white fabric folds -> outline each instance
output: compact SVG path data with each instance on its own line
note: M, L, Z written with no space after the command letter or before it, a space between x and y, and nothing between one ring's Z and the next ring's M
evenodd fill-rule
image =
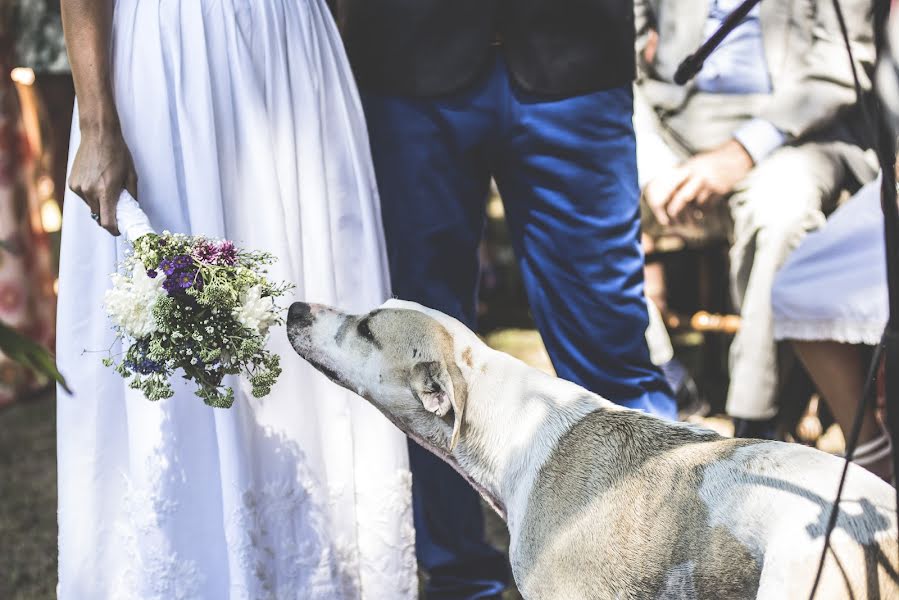
M111 42L114 96L123 134L138 174L137 206L123 196L118 216L125 235L114 238L91 220L88 207L71 192L65 200L61 262L57 357L75 395L58 394L59 532L59 599L64 600L403 599L417 596L417 584L406 439L368 403L331 383L294 353L283 326L272 329L269 349L280 356L283 372L270 397L254 399L246 381L230 380L237 396L232 409L210 409L176 376L174 397L152 404L101 362L107 352L121 353L102 306L111 275L134 238L154 230L229 239L241 248L271 252L278 260L269 270L270 279L295 284L295 299L331 304L353 312L369 311L390 296L379 205L362 110L340 39L324 0L116 0ZM69 157L74 157L80 139L75 116Z

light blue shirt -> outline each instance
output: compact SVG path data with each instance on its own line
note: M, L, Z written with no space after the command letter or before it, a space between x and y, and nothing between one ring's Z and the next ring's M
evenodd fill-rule
M758 4L750 12L707 59L695 79L696 88L704 93L723 94L768 94L773 91L766 63ZM756 164L785 142L785 136L773 125L764 119L753 119L737 130L733 136L748 152ZM704 31L706 40L718 29L726 16L740 4L740 0L711 0L709 12Z

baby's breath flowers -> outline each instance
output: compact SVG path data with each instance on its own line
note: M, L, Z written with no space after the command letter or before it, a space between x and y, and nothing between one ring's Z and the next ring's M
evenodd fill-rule
M266 266L275 261L271 254L241 250L230 241L168 233L152 234L139 236L106 295L106 310L119 337L129 342L121 362L109 357L104 361L150 400L155 401L173 396L170 378L179 370L197 385L196 394L211 406L228 408L234 403L234 390L222 384L225 375L245 375L256 398L267 395L280 374L279 357L265 349L269 328L283 322L276 300L291 288L286 284L274 284L266 277Z

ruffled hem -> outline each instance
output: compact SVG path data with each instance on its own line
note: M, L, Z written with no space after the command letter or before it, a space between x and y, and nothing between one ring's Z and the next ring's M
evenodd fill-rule
M774 326L774 340L829 341L851 344L877 345L880 341L886 324L882 321L862 323L850 320L795 321L787 320L776 320Z

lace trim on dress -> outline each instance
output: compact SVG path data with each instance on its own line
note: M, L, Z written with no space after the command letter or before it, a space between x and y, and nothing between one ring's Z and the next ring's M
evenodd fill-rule
M378 552L360 552L359 540L329 535L328 515L338 503L339 491L326 496L308 473L300 471L296 481L271 482L260 489L244 491L241 504L228 520L226 531L229 547L237 555L243 572L252 574L252 589L231 589L238 599L266 600L331 598L377 600L376 596L366 592L369 585L377 591L395 590L394 599L416 598L418 587L411 513L411 474L403 468L375 494L357 492L358 526L365 529L364 535L377 537ZM399 543L395 543L398 523L400 528Z
M380 600L387 589L392 599L416 598L418 587L412 521L411 475L407 469L397 469L386 482L352 490L324 489L309 470L304 454L295 447L286 458L292 467L282 476L248 486L234 496L238 501L224 517L224 537L232 564L222 566L222 572L229 570L231 600ZM198 600L204 597L204 586L210 573L203 573L197 563L179 554L171 537L181 508L171 487L183 481L184 473L177 460L157 449L146 457L145 476L138 485L130 480L115 525L120 547L125 549L120 573L114 583L112 597L125 600ZM346 493L354 493L358 530L340 535L332 521Z
M193 600L200 598L204 577L195 561L187 560L175 551L166 533L168 522L178 509L178 502L163 494L163 479L168 471L169 462L160 455L155 453L147 458L149 477L146 485L135 486L129 479L123 499L122 511L115 523L116 532L121 542L120 547L124 549L123 568L113 587L112 597L124 600Z
M412 511L412 475L407 469L397 470L395 477L373 491L359 493L359 504L376 511L359 520L359 526L366 528L368 536L375 536L378 547L388 549L377 556L368 555L363 566L363 581L367 584L374 584L375 589L393 589L397 600L415 600L418 596L417 564L415 550L415 534ZM372 598L368 593L362 593L365 599Z
M774 340L833 341L850 344L858 344L875 345L880 342L886 324L882 321L863 323L853 320L792 321L788 320L776 320L774 326Z
M330 539L327 508L328 500L322 502L320 489L309 475L303 472L293 481L271 481L259 488L244 490L240 504L226 520L226 538L230 549L248 580L247 584L239 586L232 584L232 597L250 600L275 600L301 598L359 598L358 556L355 545L351 540Z

